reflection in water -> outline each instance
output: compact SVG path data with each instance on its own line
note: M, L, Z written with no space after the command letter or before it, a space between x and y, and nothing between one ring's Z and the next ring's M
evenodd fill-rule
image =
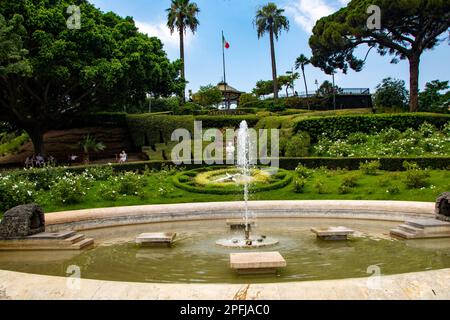
M103 229L84 232L87 236L95 238L97 245L94 249L82 252L0 252L0 269L59 276L66 276L67 267L73 265L80 266L82 278L138 282L227 283L244 283L250 281L257 283L333 279L371 276L367 272L369 266L379 266L385 275L445 268L450 267L450 241L444 239L434 240L394 241L387 236L390 229L399 223L365 221L318 219L268 219L259 221L255 231L259 234L269 234L281 241L278 245L270 248L270 251L279 251L287 261L288 267L275 276L238 276L229 269L229 253L237 251L220 247L214 244L217 239L230 237L232 232L227 229L224 221L210 221L165 223ZM344 225L358 231L359 236L347 242L332 242L318 241L310 231L311 227L339 226ZM177 232L179 241L172 248L162 247L140 248L134 244L134 238L142 232Z

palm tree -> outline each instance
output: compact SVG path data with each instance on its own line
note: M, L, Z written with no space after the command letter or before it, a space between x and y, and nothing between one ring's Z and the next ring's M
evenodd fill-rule
M304 83L305 85L306 95L307 99L309 96L308 94L308 90L307 83L305 73L305 66L311 63L310 60L304 55L302 54L297 58L295 66L297 70L300 68L301 68L303 75ZM307 100L308 110L310 109L308 98Z
M274 37L277 41L283 29L289 32L289 22L287 17L283 16L284 9L280 9L273 3L268 3L267 5L261 8L257 11L254 23L257 29L258 38L260 39L265 33L269 33L270 39L271 51L272 67L274 90L274 96L275 102L278 98L278 88L277 73L275 52L275 48Z
M166 10L168 14L167 20L167 25L172 35L176 29L179 33L180 39L180 58L182 63L181 70L181 79L185 82L185 65L184 42L184 38L186 31L188 28L194 33L196 32L199 25L200 24L197 16L200 11L196 3L191 3L190 0L172 0L171 7ZM183 104L185 103L185 87L183 90L181 99Z
M107 147L101 142L97 142L95 137L93 137L89 134L83 138L85 139L79 143L79 145L83 152L83 161L85 164L89 164L90 160L90 152L97 152L102 151Z

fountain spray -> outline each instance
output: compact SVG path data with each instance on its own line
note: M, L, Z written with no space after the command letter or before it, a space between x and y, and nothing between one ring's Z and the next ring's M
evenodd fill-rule
M245 239L247 242L250 238L249 210L248 208L249 194L250 168L250 138L247 121L242 121L238 132L237 141L237 165L240 169L242 174L244 185L244 204L245 208L244 212L245 232Z

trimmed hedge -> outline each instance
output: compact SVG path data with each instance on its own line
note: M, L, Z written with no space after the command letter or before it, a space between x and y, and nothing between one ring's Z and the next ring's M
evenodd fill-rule
M206 171L220 169L225 167L212 167L208 168L195 169L190 171L180 172L173 177L173 184L178 188L188 192L206 194L228 195L229 194L241 194L243 191L243 187L214 187L202 186L190 185L188 180L187 182L185 177L193 177L197 174ZM291 183L293 179L293 174L284 170L280 170L278 174L282 173L283 175L281 179L267 185L263 185L250 187L250 192L254 193L279 189L283 188Z
M194 130L194 121L202 121L203 128L237 128L242 121L246 120L251 128L259 121L259 116L253 115L227 116L210 116L206 115L200 116L194 116L190 115L184 116L173 116L146 114L140 115L128 115L127 122L131 136L136 147L151 146L160 143L166 143L171 141L171 136L174 130L182 128L186 129L192 134Z
M403 171L405 170L403 166L404 161L413 162L417 163L421 168L440 169L446 169L450 168L450 157L392 157L387 158L280 158L280 167L287 170L293 170L300 164L301 164L309 168L315 168L326 167L330 169L345 168L351 170L358 170L360 166L360 163L375 161L380 161L381 166L380 170L391 171Z
M381 170L390 171L405 171L403 165L404 161L413 162L417 163L421 168L440 169L446 169L450 168L450 157L395 157L393 158L280 158L280 168L287 170L294 170L300 163L309 168L315 168L326 167L330 169L345 168L352 170L358 170L361 163L375 161L380 161L381 165ZM115 172L134 171L144 171L146 167L150 169L160 170L162 166L176 166L170 161L143 161L121 164L110 164ZM70 172L79 173L94 166L78 166L74 167L61 168ZM209 166L205 164L184 164L180 166L188 170L192 170ZM108 166L110 165L99 165L96 167Z
M98 113L79 115L60 124L56 126L61 126L64 128L71 128L94 127L100 126L103 127L127 127L127 113L115 112L102 112Z
M435 126L440 129L450 120L450 115L422 113L407 113L403 114L378 114L358 115L323 117L314 117L297 120L294 126L296 132L305 131L309 133L315 143L321 135L325 135L332 138L344 138L353 133L360 132L372 134L387 128L394 128L404 132L409 128L418 129L423 123L427 122Z

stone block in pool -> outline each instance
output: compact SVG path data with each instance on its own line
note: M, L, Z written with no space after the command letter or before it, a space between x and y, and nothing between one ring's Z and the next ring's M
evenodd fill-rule
M329 241L344 241L348 240L348 236L354 234L354 230L344 227L330 227L328 228L312 228L311 231L315 234L316 234L318 239Z
M242 219L230 219L226 221L227 225L228 226L233 230L242 230L246 229L246 224L244 220ZM254 220L249 220L248 223L249 228L253 227L256 223Z
M144 233L137 236L136 240L136 244L144 246L149 245L149 246L154 245L171 245L174 241L176 237L176 233L166 233L163 232L159 233Z
M230 254L230 265L231 269L236 270L240 274L257 274L276 273L277 269L283 268L287 266L286 262L279 252L254 252L250 253L234 253Z

